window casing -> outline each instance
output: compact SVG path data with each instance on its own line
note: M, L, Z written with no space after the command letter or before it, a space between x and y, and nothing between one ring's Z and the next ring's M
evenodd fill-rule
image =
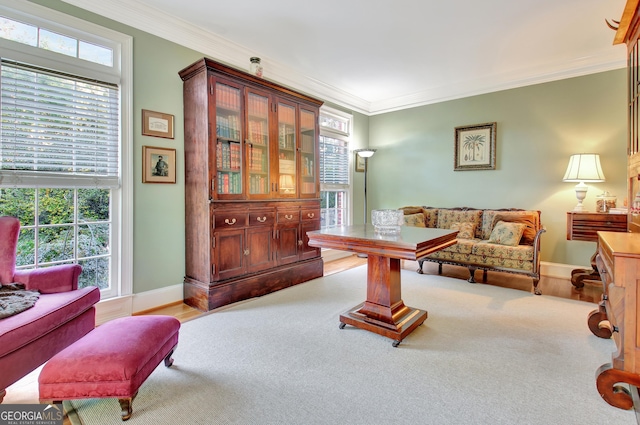
M321 228L327 228L346 225L351 222L351 200L350 172L350 153L349 146L352 124L352 115L324 106L320 110L320 179L321 201Z
M0 214L7 213L18 216L22 227L19 244L18 267L31 268L73 262L84 266L79 285L98 285L103 299L132 293L131 268L132 235L127 230L131 225L132 183L130 107L131 103L132 41L130 37L28 2L4 0L0 8L1 93L0 104L2 119L0 123ZM36 35L35 42L14 30L17 22Z

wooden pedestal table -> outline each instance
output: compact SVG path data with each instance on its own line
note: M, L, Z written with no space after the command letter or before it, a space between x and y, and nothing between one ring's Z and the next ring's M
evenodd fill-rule
M367 300L339 316L341 330L347 324L393 339L393 346L397 347L405 337L426 320L427 316L426 311L406 306L401 297L401 260L415 260L456 243L457 231L442 229L422 228L403 226L400 233L396 235L379 235L371 225L359 225L307 232L310 246L350 251L368 256L367 284Z

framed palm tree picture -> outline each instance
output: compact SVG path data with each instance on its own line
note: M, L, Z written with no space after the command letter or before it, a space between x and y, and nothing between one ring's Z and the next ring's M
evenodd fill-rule
M454 164L454 171L469 170L492 170L496 168L495 164L496 152L496 130L497 122L455 127Z

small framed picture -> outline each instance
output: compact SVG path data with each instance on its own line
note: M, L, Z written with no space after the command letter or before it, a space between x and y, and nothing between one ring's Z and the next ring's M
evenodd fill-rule
M496 130L497 122L457 127L455 129L454 162L454 171L467 170L492 170L496 168Z
M176 149L171 149L148 146L143 146L143 183L176 183Z
M355 166L355 171L358 172L364 172L365 170L366 165L365 158L364 158L360 156L356 153L354 153L355 157L355 162L354 160Z
M142 109L142 135L174 139L174 117L173 115Z

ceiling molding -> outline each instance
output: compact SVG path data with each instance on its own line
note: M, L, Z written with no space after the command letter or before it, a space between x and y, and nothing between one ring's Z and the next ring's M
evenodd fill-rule
M578 63L544 64L537 69L518 70L493 76L482 81L457 82L429 90L379 101L371 102L353 95L333 86L301 74L290 68L267 57L209 31L156 9L128 0L61 0L67 3L167 40L202 53L206 56L234 67L248 70L249 58L253 56L260 56L264 67L265 78L296 90L366 115L373 115L503 90L622 68L626 67L626 59L614 48L590 58L583 59Z

